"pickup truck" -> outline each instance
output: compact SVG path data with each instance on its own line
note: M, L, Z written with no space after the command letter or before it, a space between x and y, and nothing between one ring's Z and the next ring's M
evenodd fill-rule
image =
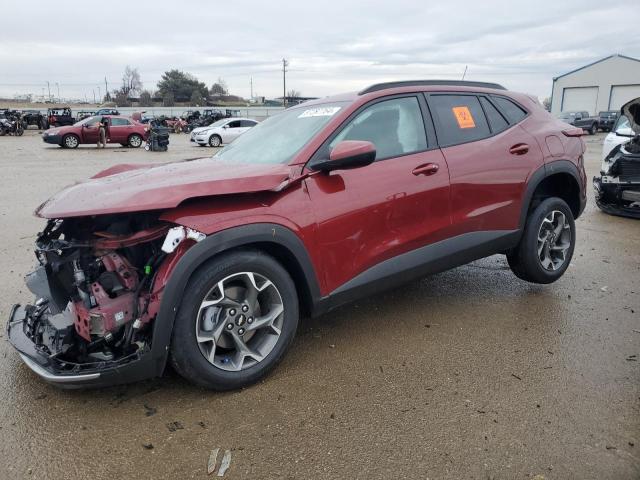
M558 115L559 119L576 127L582 128L582 129L587 131L591 135L598 133L599 118L590 116L588 112L584 111L566 111Z
M607 132L611 131L619 115L619 111L600 111L598 117L598 127L603 131Z

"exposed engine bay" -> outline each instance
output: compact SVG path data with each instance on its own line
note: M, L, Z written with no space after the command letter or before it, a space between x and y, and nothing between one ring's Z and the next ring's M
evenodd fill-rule
M593 178L596 203L600 209L610 214L636 218L640 218L640 98L625 104L622 108L622 115L629 119L630 126L635 134L629 141L613 148L609 154L603 159L600 175Z
M150 349L153 340L150 326L157 315L164 287L173 262L189 245L203 238L203 234L161 222L152 214L120 215L114 216L80 217L61 220L49 220L44 231L38 234L36 245L37 268L26 277L27 286L36 297L35 304L16 308L9 326L9 340L21 351L31 358L34 353L48 360L47 368L59 373L78 373L116 367L137 359Z

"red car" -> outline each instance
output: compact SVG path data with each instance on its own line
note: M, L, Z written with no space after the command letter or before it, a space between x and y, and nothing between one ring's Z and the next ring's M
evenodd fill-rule
M78 122L73 125L48 129L41 135L45 143L55 144L65 148L76 148L81 144L97 144L98 136L98 124L101 118L106 119L109 123L109 139L107 143L114 143L135 148L142 146L148 135L148 126L135 121L129 117L119 116L92 116Z
M576 239L574 219L580 215L586 203L582 131L556 120L528 96L485 83L416 81L374 85L360 92L305 103L265 120L211 158L176 163L115 166L60 192L38 208L35 214L49 220L36 242L39 267L25 279L36 298L35 304L12 308L7 336L29 367L49 382L70 386L119 384L161 375L169 360L177 371L196 384L219 390L243 387L261 378L278 363L291 343L301 315L320 315L348 301L490 255L505 254L515 275L533 283L552 283L564 274L572 257Z

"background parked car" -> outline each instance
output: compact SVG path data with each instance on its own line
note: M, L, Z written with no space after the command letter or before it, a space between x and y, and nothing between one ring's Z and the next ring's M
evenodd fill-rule
M111 108L103 108L94 113L96 114L94 115L120 115L119 111L115 109Z
M254 120L246 118L234 118L232 119L225 119L219 120L206 127L200 127L193 130L191 134L191 141L196 143L200 146L204 146L208 145L212 147L218 147L224 144L230 143L254 126L259 123Z
M48 127L52 127L67 126L73 125L75 121L72 115L71 109L68 107L60 107L56 108L49 108L48 110L47 117Z
M619 113L618 111L601 111L598 116L598 128L606 132L611 131L618 117Z
M83 120L92 116L96 115L96 111L78 111L76 115L76 122Z
M79 122L71 126L68 126L46 130L43 134L43 141L46 143L55 144L65 148L76 148L81 144L96 144L98 139L98 124L101 118L105 119L110 123L108 143L118 143L124 146L128 146L136 148L142 146L148 135L148 126L134 121L128 117L118 116L93 116Z
M588 131L591 136L598 132L598 124L599 120L598 117L591 117L587 111L567 111L559 114L558 118L563 121L571 125L582 128L584 130Z
M23 125L25 129L32 125L36 126L40 129L47 129L47 123L46 116L42 114L39 110L25 110L22 115Z

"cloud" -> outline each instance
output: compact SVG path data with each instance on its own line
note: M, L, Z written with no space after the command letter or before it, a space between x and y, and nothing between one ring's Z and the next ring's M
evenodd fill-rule
M17 20L3 23L0 35L0 95L9 96L18 93L40 93L47 81L60 84L62 96L83 98L107 80L112 87L117 85L126 64L139 68L145 87L152 90L163 72L172 68L186 70L208 84L223 76L234 93L249 96L249 79L253 77L254 91L265 96L281 95L281 58L289 59L288 85L306 95L321 96L356 89L381 80L428 78L460 78L466 66L468 79L498 81L511 88L544 97L550 94L552 77L613 53L640 56L640 11L635 0L621 0L614 3L589 0L518 2L502 0L454 0L433 4L422 0L368 1L362 0L313 3L289 0L269 2L254 1L226 2L222 10L217 2L197 0L180 4L145 1L134 3L115 0L105 5L73 0L32 5L27 2L11 2L3 6L3 17ZM51 20L64 17L64 27Z

